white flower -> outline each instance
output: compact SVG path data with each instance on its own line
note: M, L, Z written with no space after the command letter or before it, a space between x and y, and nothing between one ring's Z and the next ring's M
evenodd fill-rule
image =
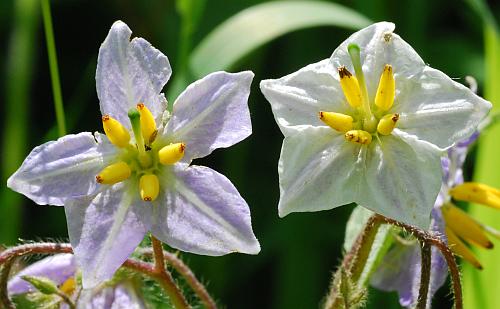
M310 65L280 79L261 81L261 90L271 104L276 121L285 137L278 167L281 197L278 208L281 217L293 212L326 210L353 202L385 216L424 228L429 227L429 217L441 184L441 172L440 157L445 149L472 133L491 107L490 103L478 97L465 87L453 81L443 73L427 66L414 50L395 33L393 23L382 22L370 26L354 34L339 46L330 58Z

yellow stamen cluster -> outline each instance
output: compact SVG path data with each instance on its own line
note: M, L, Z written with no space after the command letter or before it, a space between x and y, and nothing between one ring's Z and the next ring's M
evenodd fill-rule
M359 55L359 47L353 45L348 48L356 73L356 77L343 66L338 68L340 83L343 93L348 104L353 109L351 115L327 111L319 111L319 119L335 130L344 133L346 140L364 145L370 144L372 140L372 135L379 134L383 136L390 135L396 126L400 115L396 113L384 114L393 107L396 92L394 75L392 66L388 64L385 65L380 78L374 101L374 114L372 114L372 109L368 101L368 97Z
M135 145L130 145L130 135L127 129L117 120L108 115L102 116L103 127L106 134L111 143L120 148L123 148L120 161L107 166L96 176L96 183L107 185L112 185L127 179L133 174L139 178L139 189L142 200L147 201L153 201L158 197L160 190L159 177L155 174L158 170L158 163L165 165L171 165L176 163L183 158L186 145L183 143L172 143L163 147L161 145L153 145L157 136L157 129L155 119L151 112L143 103L138 103L135 109L131 109L128 113L135 139Z
M72 295L76 288L76 281L74 277L69 277L59 288L59 290L63 292L65 294L69 296Z
M491 228L483 225L472 218L459 208L450 203L448 203L441 208L446 225L446 235L451 249L455 254L460 256L477 268L483 269L480 263L465 243L469 243L473 245L488 249L493 248L493 243L488 239L487 234L499 237L499 232ZM500 209L500 191L487 185L471 182L466 182L451 189L449 193L453 199L485 205L496 209Z

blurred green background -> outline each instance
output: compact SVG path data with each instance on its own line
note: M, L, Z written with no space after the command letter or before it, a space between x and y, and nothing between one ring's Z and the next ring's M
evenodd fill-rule
M181 254L198 276L205 282L214 298L229 308L316 308L327 291L331 274L341 259L345 224L353 206L347 206L324 212L292 214L280 220L277 215L278 189L277 165L282 140L282 136L273 118L269 104L260 93L258 86L260 79L281 77L306 65L329 57L337 45L365 23L384 20L396 22L396 32L414 47L428 64L463 82L466 75L476 77L481 95L489 87L488 99L498 98L499 50L498 37L493 20L500 16L500 2L489 2L492 14L488 14L482 1L380 0L355 0L331 1L351 10L349 14L339 13L342 18L329 22L313 20L323 18L319 11L295 30L270 41L242 57L228 68L220 66L221 56L195 47L220 24L246 8L266 1L195 0L182 3L174 1L103 1L63 0L51 2L53 24L68 133L102 130L94 78L98 49L113 22L121 18L133 31L133 35L144 37L169 57L174 75L164 91L171 100L189 82L196 80L207 69L224 69L232 71L251 70L256 73L249 102L252 115L254 135L234 147L216 151L207 158L196 162L213 168L230 178L250 205L254 230L263 248L258 256L232 255L218 258ZM63 208L38 206L26 198L7 189L4 184L33 147L58 136L40 2L36 0L1 0L0 5L0 88L2 116L1 172L3 184L0 188L0 243L11 245L22 239L68 239ZM481 253L485 276L467 270L464 278L472 308L493 308L495 288L500 284L500 270L496 266L500 258L500 250ZM397 295L370 290L368 308L398 308ZM221 47L254 32L274 27L273 22L263 21L260 27L247 27L242 34L237 28L219 41ZM491 185L500 186L500 178L497 174L499 163L485 162L493 172L478 175ZM434 303L436 308L451 308L449 288L445 287L439 291ZM498 146L483 151L479 156L495 160L491 153L498 150ZM486 215L489 219L499 228L500 214ZM469 161L468 176L472 175L474 166ZM489 31L490 42L483 35ZM478 286L484 287L478 292L473 289ZM303 28L307 24L320 26ZM489 46L489 54L485 52L485 46ZM193 49L196 57L189 57Z

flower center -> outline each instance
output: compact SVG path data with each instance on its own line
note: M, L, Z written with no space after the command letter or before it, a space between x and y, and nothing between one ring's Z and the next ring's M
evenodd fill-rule
M102 116L103 127L106 135L112 144L123 150L121 155L118 161L104 168L96 177L96 181L101 184L110 185L123 181L133 176L139 178L139 192L143 201L153 201L157 198L160 188L159 180L157 175L161 165L171 165L176 163L183 158L185 149L185 144L181 142L166 145L160 141L157 141L157 129L155 120L151 112L143 103L138 103L136 109L131 109L128 114L136 143L132 143L129 131L117 120L108 115Z
M333 112L321 111L318 116L323 122L335 130L344 133L346 141L352 142L364 145L370 144L374 136L379 135L387 135L391 134L399 119L399 114L392 113L387 113L391 108L394 102L395 94L395 82L391 65L386 64L380 78L373 106L370 103L361 63L360 54L360 48L354 44L349 44L348 51L355 71L356 77L343 66L338 68L340 80L340 84L346 100L350 108L350 115Z

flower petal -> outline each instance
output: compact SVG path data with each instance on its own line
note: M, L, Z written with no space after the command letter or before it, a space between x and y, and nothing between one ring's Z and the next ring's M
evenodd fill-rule
M114 286L107 286L97 289L93 289L82 290L78 299L77 308L88 309L100 308L101 309L118 309L122 308L131 309L143 309L147 308L141 298L137 293L134 286L130 283L125 282L121 282Z
M186 152L183 161L189 162L193 159L203 157L211 153L214 149L228 147L235 144L249 136L252 131L249 111L247 102L250 90L250 85L254 76L250 70L238 73L215 72L192 84L178 97L173 106L172 116L168 123L166 130L167 138L174 142L184 142L186 146Z
M130 42L131 31L125 23L117 21L112 26L105 40L100 47L96 75L96 86L102 114L108 114L117 119L124 125L130 128L129 120L127 116L128 110L141 102L146 105L157 119L158 125L161 116L166 107L160 95L161 90L168 80L171 74L171 68L167 57L145 40L141 38L135 38Z
M130 255L141 241L149 228L148 221L151 217L151 204L141 201L137 191L138 183L131 181L127 183L120 183L99 194L93 198L85 198L71 201L65 206L69 235L78 264L82 270L83 288L91 288L112 277L114 273Z
M429 227L430 214L439 191L441 184L441 170L440 157L442 152L433 145L420 141L401 133L398 135L393 133L393 135L380 137L380 142L372 142L369 146L369 150L366 156L366 168L365 175L362 179L361 190L359 197L359 204L375 212L402 222L425 229Z
M157 199L154 218L158 218L152 228L152 233L161 240L173 247L187 252L215 256L236 252L256 254L260 251L260 246L252 231L249 207L229 180L224 176L209 168L200 166L189 166L185 164L176 164L171 171L162 176L167 183L172 184L162 192L162 196Z
M102 139L98 134L95 138L91 133L86 132L73 135L67 135L55 141L48 142L33 149L21 166L7 181L7 187L24 195L41 205L49 204L61 206L69 199L93 194L99 190L100 186L95 182L95 177L108 161L116 155L116 149L110 144L106 138Z
M11 295L32 292L36 290L31 284L21 278L24 275L48 278L58 285L62 284L69 278L75 275L76 271L76 265L73 254L58 254L56 255L50 256L32 264L22 270L8 281L8 293Z
M464 86L455 82L443 73L427 66L420 76L409 81L406 89L402 90L393 109L398 111L400 115L397 127L401 130L443 148L446 148L474 133L478 125L487 114L492 104L479 97Z
M298 71L279 79L271 79L261 81L260 86L262 92L266 98L271 104L274 116L282 132L285 136L289 135L304 128L326 125L319 120L318 113L321 111L332 111L340 113L347 113L349 109L348 103L342 99L344 94L341 89L337 70L331 63L329 59L324 60L307 66Z
M280 218L292 212L316 211L329 209L356 201L358 193L362 166L363 152L359 150L367 148L346 141L342 135L328 127L308 127L293 135L285 137L278 167L280 182L280 201L278 206Z

